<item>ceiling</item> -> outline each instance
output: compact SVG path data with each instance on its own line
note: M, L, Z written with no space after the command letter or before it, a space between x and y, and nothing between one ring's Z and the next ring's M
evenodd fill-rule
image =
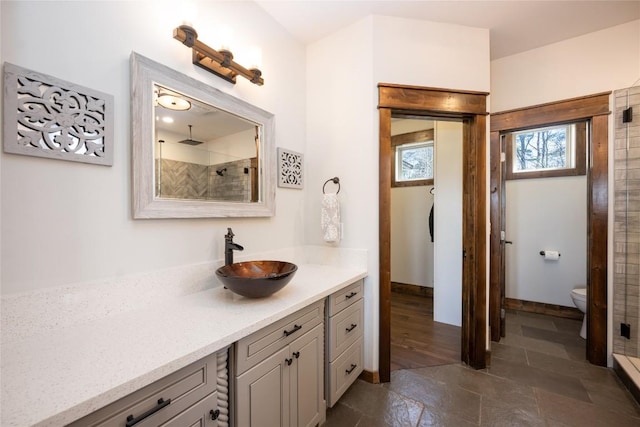
M407 1L388 0L377 1L287 0L258 0L258 4L297 39L305 44L311 43L366 16L374 14L485 28L490 30L491 60L496 59L624 23L640 18L640 0L616 1L548 1L544 0L532 1L458 1L454 0L440 1L421 0Z

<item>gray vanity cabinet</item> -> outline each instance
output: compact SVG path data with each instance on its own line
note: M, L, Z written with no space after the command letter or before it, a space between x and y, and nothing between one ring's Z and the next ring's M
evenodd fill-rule
M264 426L269 427L313 427L325 419L325 403L323 395L324 381L324 301L320 301L293 314L239 341L236 346L235 414L235 426L250 427Z
M222 386L228 379L228 348L206 357L159 380L69 425L71 427L178 427L189 426L216 427L228 425L228 389Z
M327 328L327 336L326 343L327 349L326 368L327 398L329 407L333 407L339 399L349 387L358 377L363 370L363 347L364 313L363 290L363 280L359 280L351 285L329 296L326 322Z

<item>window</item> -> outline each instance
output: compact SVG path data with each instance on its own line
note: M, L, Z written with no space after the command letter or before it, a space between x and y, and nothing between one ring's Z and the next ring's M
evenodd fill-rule
M584 175L586 171L586 155L585 151L586 133L586 122L581 123L565 124L513 132L506 134L507 156L507 170L506 179L540 178L547 177Z
M400 145L396 147L396 181L411 181L425 179L433 179L433 141L430 142Z
M433 184L434 170L433 172L434 158L434 152L433 129L421 131L392 136L392 146L395 151L394 156L394 162L392 170L392 187L409 186L429 185Z

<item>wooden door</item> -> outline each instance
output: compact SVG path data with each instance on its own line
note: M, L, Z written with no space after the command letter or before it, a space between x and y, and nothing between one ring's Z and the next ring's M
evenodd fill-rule
M506 151L506 144L511 142L511 137L500 137L500 187L501 189L499 194L501 215L500 220L500 251L501 249L500 261L501 265L500 270L500 321L499 323L500 337L506 337L506 310L505 306L506 290L506 262L507 244L512 244L511 240L507 240L506 219Z
M324 416L324 406L323 393L324 387L323 366L323 354L324 350L323 341L323 326L319 325L290 344L290 356L293 360L290 373L291 415L291 426L310 427L317 425Z
M246 427L290 427L290 404L291 400L290 393L290 353L289 346L287 346L236 378L236 425Z

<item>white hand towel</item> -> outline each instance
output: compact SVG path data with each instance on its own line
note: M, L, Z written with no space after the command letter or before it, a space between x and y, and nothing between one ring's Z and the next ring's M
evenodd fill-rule
M327 242L336 242L340 240L340 208L338 200L337 193L333 194L324 194L323 196L321 214L321 226L323 234L323 239Z

